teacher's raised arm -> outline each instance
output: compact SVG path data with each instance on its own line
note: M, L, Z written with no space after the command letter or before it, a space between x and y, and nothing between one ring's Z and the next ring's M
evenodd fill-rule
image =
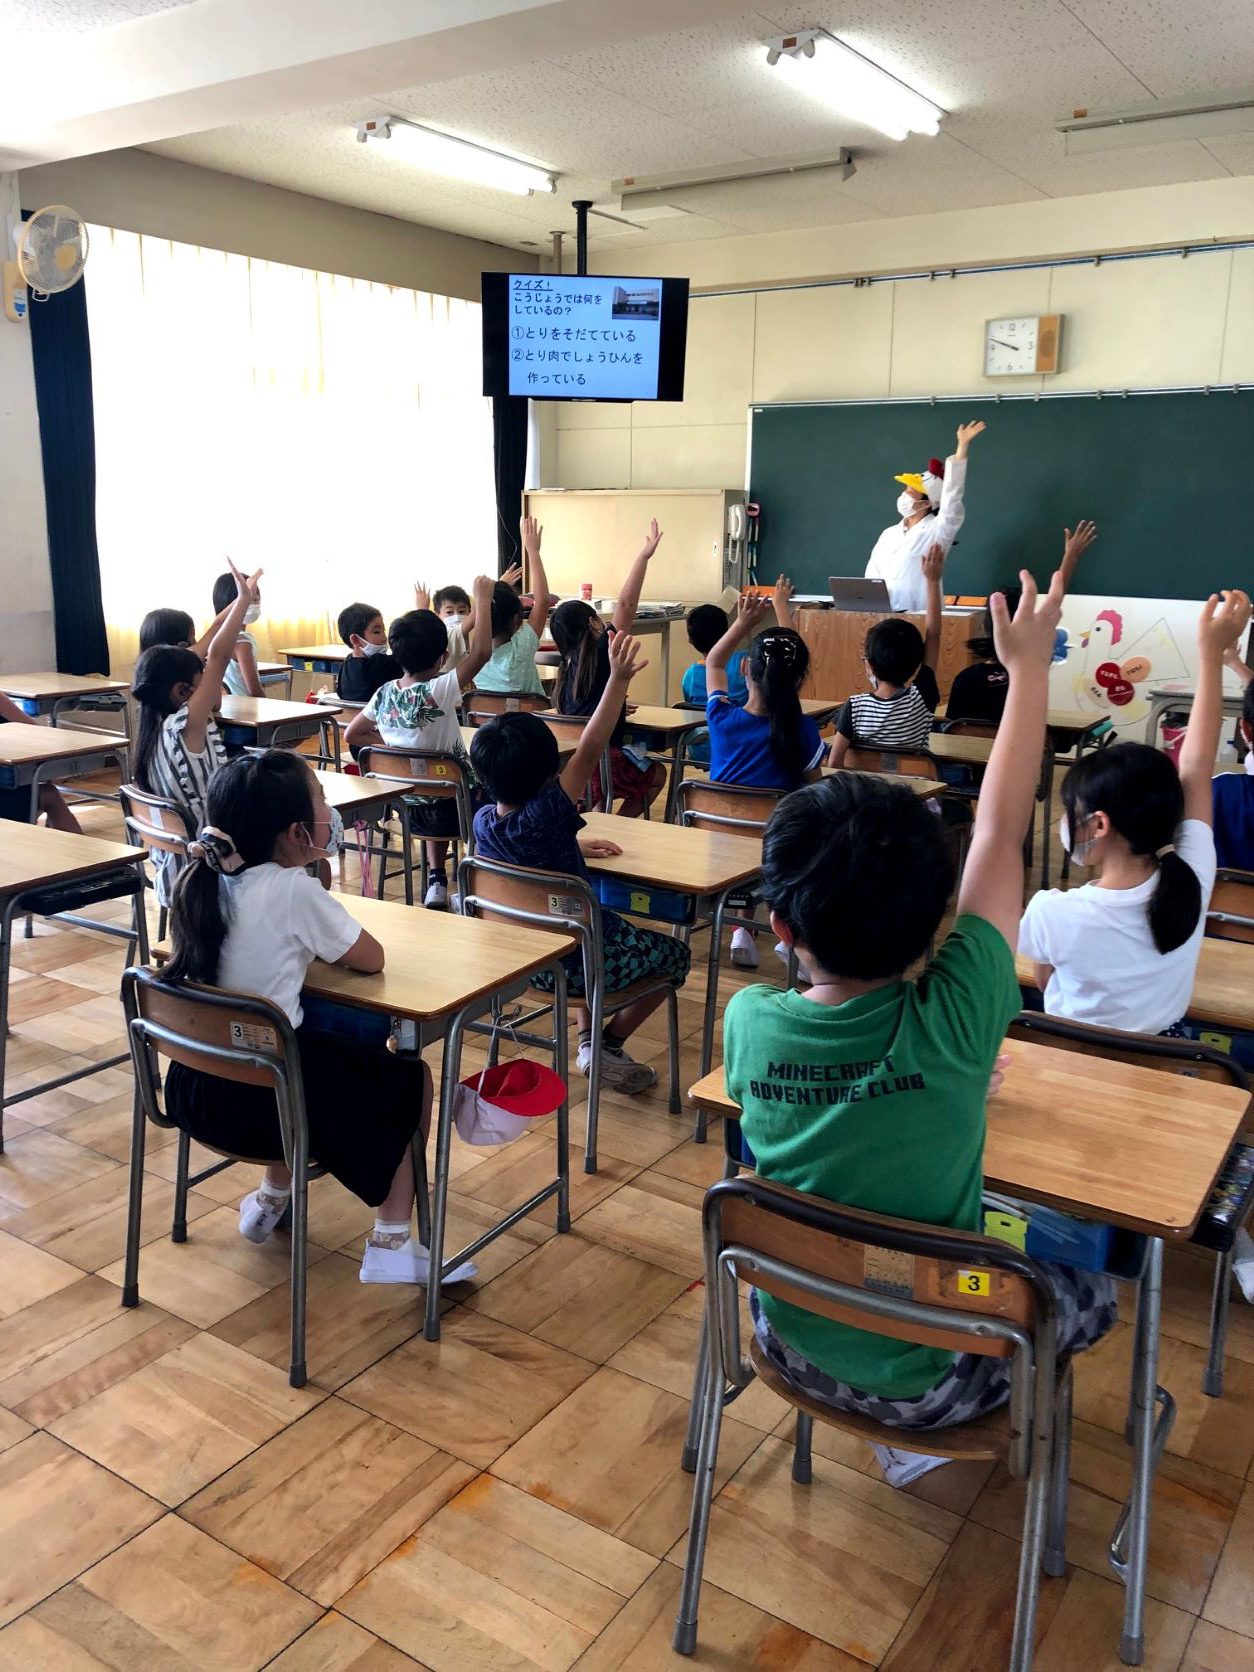
M955 451L944 461L933 458L923 472L899 474L895 479L904 486L896 505L901 520L885 529L878 538L865 572L867 578L884 580L893 610L922 612L926 605L926 585L921 564L925 553L935 544L947 553L965 519L965 482L969 444L987 428L983 420L958 425Z

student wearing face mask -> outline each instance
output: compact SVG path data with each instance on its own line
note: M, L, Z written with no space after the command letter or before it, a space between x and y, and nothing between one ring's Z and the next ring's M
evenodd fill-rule
M362 1282L423 1283L427 1276L427 1252L410 1236L415 1187L410 1145L415 1130L429 1126L432 1081L423 1062L388 1052L386 1020L381 1018L377 1037L362 1036L358 1012L301 999L306 970L315 957L370 975L383 969L384 949L304 868L325 850L331 820L322 789L306 763L289 751L273 750L232 760L216 771L208 787L202 827L174 891L171 912L173 954L165 972L168 981L202 983L267 999L284 1012L297 1032L312 1157L377 1213L360 1272ZM243 1086L172 1063L166 1080L165 1105L172 1120L192 1137L233 1153L269 1158L259 1185L240 1202L239 1233L252 1242L268 1241L288 1208L292 1180L284 1161L276 1104L271 1088Z
M1060 837L1064 849L1093 873L1093 881L1067 891L1041 891L1029 903L1020 925L1019 951L1034 960L1046 1012L1076 1021L1150 1034L1176 1034L1188 1008L1217 866L1212 825L1212 777L1222 724L1222 667L1250 622L1251 604L1244 592L1230 591L1209 600L1200 617L1197 691L1177 771L1167 755L1142 744L1122 743L1083 756L1063 780Z
M262 697L265 693L257 668L257 646L255 638L245 630L240 630L222 681L231 695L240 696ZM227 572L215 581L213 591L213 607L217 618L232 603L236 595L234 574ZM260 592L251 600L243 619L245 629L260 618Z
M923 568L923 558L934 545L947 553L965 519L964 495L969 444L987 428L983 420L958 425L956 450L945 462L933 458L924 472L899 474L895 479L904 486L896 504L900 520L884 530L876 542L865 571L866 578L885 581L893 610L922 613L926 603L926 586Z
M1222 868L1254 871L1254 672L1234 649L1226 664L1244 686L1242 715L1239 728L1245 750L1243 774L1225 773L1216 776L1212 785L1215 839L1218 865Z

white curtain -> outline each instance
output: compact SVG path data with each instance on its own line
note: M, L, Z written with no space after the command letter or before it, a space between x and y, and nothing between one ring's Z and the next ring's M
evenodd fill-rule
M282 646L335 639L334 618L345 604L359 600L377 605L387 618L413 605L413 580L468 585L478 572L496 573L491 403L481 395L480 305L93 226L87 289L95 409L98 537L105 612L115 672L134 662L139 620L153 606L185 608L201 629L212 616L210 591L229 554L246 572L264 566L259 642L263 656L276 657Z

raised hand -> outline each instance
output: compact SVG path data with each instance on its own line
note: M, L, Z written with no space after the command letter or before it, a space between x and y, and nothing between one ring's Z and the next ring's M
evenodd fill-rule
M1035 581L1027 570L1020 571L1022 595L1013 619L1009 616L1004 593L993 593L988 602L993 621L994 639L998 658L1007 669L1017 666L1022 669L1038 668L1046 671L1051 662L1065 589L1061 570L1054 572L1048 593L1039 594Z
M500 581L509 586L515 586L522 578L522 564L512 564L500 575Z
M1074 529L1064 528L1064 549L1061 567L1064 575L1064 584L1068 585L1080 558L1097 538L1097 527L1094 521L1081 519Z
M773 603L776 616L781 625L788 625L791 621L791 602L794 592L794 587L790 578L781 574L776 581L773 591Z
M649 665L647 660L640 660L641 645L639 640L624 632L619 632L613 636L609 649L610 678L625 686L640 672Z
M528 554L538 553L541 547L542 533L542 526L535 517L529 515L522 517L520 523L520 528L524 550Z
M921 568L924 579L928 582L935 581L939 584L942 579L946 553L943 547L938 543L933 543L921 559Z
M737 603L736 627L743 636L754 630L773 608L773 599L750 593L743 593Z
M653 518L650 523L649 532L641 549L640 557L648 559L652 557L662 537L662 532L659 528L657 519Z
M251 605L259 602L259 582L264 571L260 568L247 578L229 556L227 562L236 583L237 597L245 596Z
M982 420L960 424L956 429L957 444L956 457L965 458L971 442L986 430L986 423Z
M431 606L431 595L429 587L423 581L414 581L415 608L419 610L429 610Z
M496 582L488 575L480 575L475 578L472 589L472 593L475 605L476 623L481 608L490 610L492 593Z
M1221 662L1235 650L1249 626L1252 611L1251 600L1244 591L1233 589L1210 597L1203 608L1198 627L1198 643L1203 653L1208 653Z

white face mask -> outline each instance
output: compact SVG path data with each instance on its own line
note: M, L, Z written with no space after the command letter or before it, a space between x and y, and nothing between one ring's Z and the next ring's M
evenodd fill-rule
M896 503L898 512L903 519L912 515L921 508L927 502L916 500L909 491L903 490Z
M1059 842L1064 852L1069 855L1079 864L1086 864L1094 843L1081 841L1078 845L1074 844L1068 816L1065 812L1061 815L1058 827Z
M342 817L336 808L328 808L329 837L324 848L319 848L316 844L315 827L305 827L310 852L318 856L337 857L344 841L344 825Z
M362 646L362 652L366 657L390 653L388 643L376 643L369 641L363 641Z
M245 625L254 623L259 619L261 612L259 604L250 604L246 610L243 619Z
M1244 769L1247 775L1254 777L1254 746L1247 751L1244 762Z

